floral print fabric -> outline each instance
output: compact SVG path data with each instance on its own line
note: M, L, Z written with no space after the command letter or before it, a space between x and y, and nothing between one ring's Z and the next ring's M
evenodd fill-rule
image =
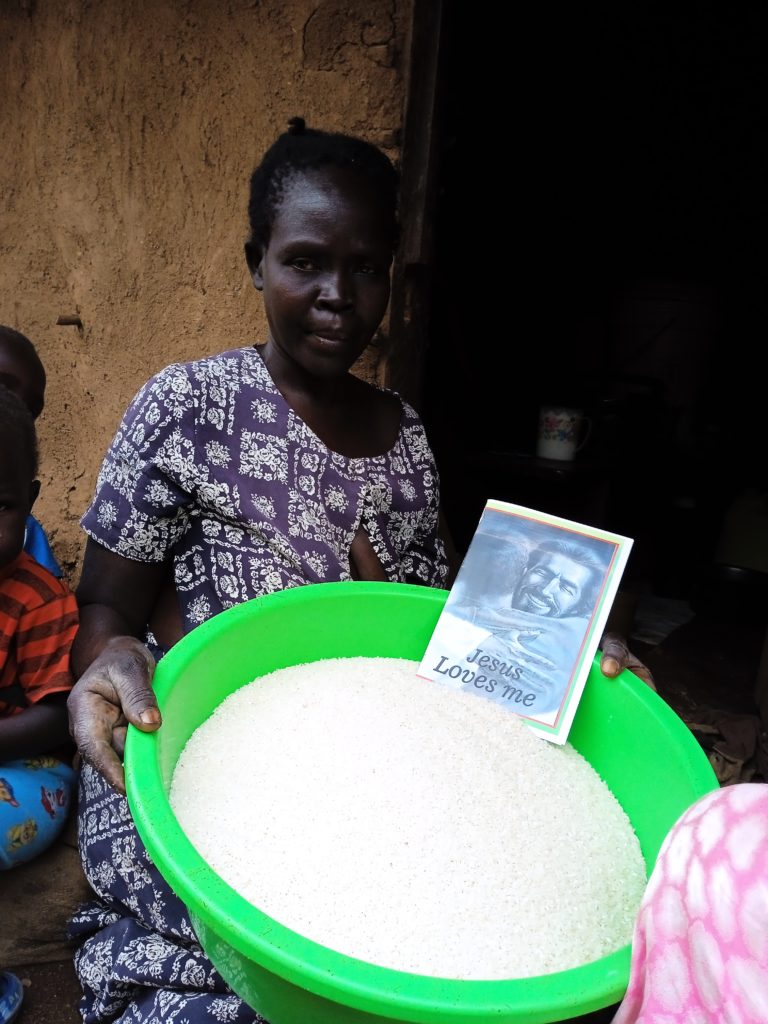
M403 401L399 435L391 450L374 458L348 458L330 450L294 412L276 388L256 348L242 348L202 360L170 366L151 379L132 401L102 464L94 500L82 520L85 532L110 550L135 561L158 562L173 558L177 593L187 631L226 608L256 596L294 586L350 579L349 548L358 529L363 526L389 580L443 586L448 573L445 552L437 533L439 501L436 469L423 427L415 411ZM69 926L72 938L81 942L74 960L84 993L80 1008L85 1024L151 1024L161 1020L170 1024L253 1024L263 1019L231 993L198 944L185 908L153 865L137 833L126 801L87 764L81 772L78 825L82 864L97 898L79 910Z
M75 966L84 994L79 1007L84 1024L118 1021L122 1024L224 1024L264 1024L263 1019L231 992L200 947L185 908L153 865L136 831L127 803L91 766L84 764L80 774L79 846L84 870L97 898L80 908L69 924L70 938L82 942L75 955Z
M438 481L432 453L417 413L402 400L401 428L393 449L377 457L349 458L330 450L289 406L273 382L257 348L241 348L201 360L169 366L145 384L128 409L102 465L93 502L81 521L86 532L103 546L129 559L157 563L173 556L176 586L187 631L224 609L269 592L306 584L350 579L349 547L361 524L367 533L389 580L443 586L448 572L445 553L438 535Z
M768 785L744 782L717 790L700 799L680 818L664 842L644 896L634 934L629 987L612 1024L764 1024L768 1019Z

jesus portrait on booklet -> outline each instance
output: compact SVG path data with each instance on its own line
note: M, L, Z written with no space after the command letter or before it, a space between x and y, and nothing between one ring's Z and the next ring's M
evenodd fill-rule
M501 703L558 742L564 742L632 543L627 538L506 503L489 500L420 667L420 675Z

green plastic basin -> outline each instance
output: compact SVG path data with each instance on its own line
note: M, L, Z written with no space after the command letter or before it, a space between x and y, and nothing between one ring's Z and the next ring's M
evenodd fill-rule
M168 793L177 758L192 733L232 691L273 669L329 657L362 656L421 658L448 592L397 584L352 582L303 586L253 600L220 614L186 636L158 665L154 684L165 722L155 735L129 729L125 759L128 799L139 832L157 867L187 906L203 948L235 992L272 1024L466 1024L473 1022L533 1024L567 1020L620 1001L628 982L630 946L580 968L533 978L487 982L440 979L390 970L339 954L289 930L243 899L208 866L186 837L169 806ZM594 665L571 731L570 741L587 758L621 803L637 832L649 872L670 825L700 796L718 786L706 757L686 726L656 694L628 671L617 680L606 680Z

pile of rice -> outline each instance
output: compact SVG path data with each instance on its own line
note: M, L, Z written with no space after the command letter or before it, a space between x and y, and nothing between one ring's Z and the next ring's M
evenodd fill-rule
M234 692L192 736L177 763L169 799L176 815L193 844L214 869L243 896L279 922L325 946L372 963L409 972L462 979L521 978L571 968L603 956L629 942L646 878L638 840L624 811L588 762L570 746L558 747L538 737L516 717L494 703L416 677L416 661L364 657L335 659L278 670Z

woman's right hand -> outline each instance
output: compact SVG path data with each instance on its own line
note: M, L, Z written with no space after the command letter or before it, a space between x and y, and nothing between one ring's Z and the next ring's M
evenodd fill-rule
M128 723L146 732L154 731L161 725L161 716L151 685L155 662L145 645L134 636L115 636L107 642L76 683L68 698L68 707L70 731L83 758L99 771L111 785L124 795L125 785L122 757Z

